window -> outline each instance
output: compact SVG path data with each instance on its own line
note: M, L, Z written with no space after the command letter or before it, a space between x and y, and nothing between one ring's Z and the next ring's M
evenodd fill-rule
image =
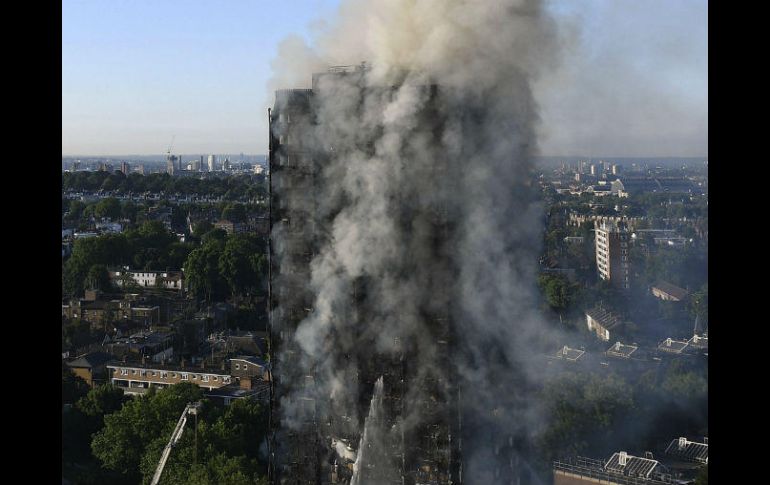
M181 375L181 380L189 380L188 374L184 373L182 374Z
M202 381L205 382L209 382L209 376L207 375L202 375L201 378Z
M213 376L212 379L213 381L217 381L218 379L218 377L217 376Z
M239 364L235 364L235 369L238 370L240 369L240 365Z
M160 377L163 378L167 378L168 376L168 372L166 371L161 371L160 373Z
M128 375L128 370L126 369L120 369L120 374L126 376L124 375Z
M136 375L137 373L138 372L134 369L133 371L132 369L132 375Z
M191 376L193 380L196 380L197 379L197 375L194 374Z

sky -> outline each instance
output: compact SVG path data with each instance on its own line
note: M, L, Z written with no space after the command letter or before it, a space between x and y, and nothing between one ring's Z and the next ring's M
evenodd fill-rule
M333 18L340 0L228 0L220 3L197 0L62 0L62 155L144 155L165 153L173 139L173 153L264 154L267 148L267 108L273 102L267 85L279 43L290 35L298 35L312 46L314 33ZM560 62L534 83L534 92L540 108L539 145L541 155L601 157L708 157L708 6L706 0L554 0L548 3L563 32Z

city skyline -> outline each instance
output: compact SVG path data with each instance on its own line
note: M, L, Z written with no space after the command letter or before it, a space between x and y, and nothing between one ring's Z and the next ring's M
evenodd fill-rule
M283 4L230 2L227 9L184 3L111 2L108 6L94 2L64 2L62 24L62 156L100 156L153 155L165 152L174 138L173 153L242 153L261 154L267 153L267 108L272 102L270 83L280 44L286 40L314 47L315 41L334 20L339 1L305 0ZM707 1L649 2L643 6L625 2L553 2L549 5L559 23L562 48L554 67L534 83L535 98L540 106L539 145L543 156L628 157L708 157ZM327 63L357 63L364 59L327 59Z

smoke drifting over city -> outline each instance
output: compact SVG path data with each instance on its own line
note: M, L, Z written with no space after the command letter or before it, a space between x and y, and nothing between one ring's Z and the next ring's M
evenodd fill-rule
M442 420L460 423L446 437L462 453L461 478L466 483L506 483L527 463L518 455L537 427L538 416L527 395L527 386L541 375L534 357L554 345L538 315L535 280L544 215L529 177L537 149L538 107L531 90L534 79L558 60L557 26L540 1L413 1L376 0L343 2L337 23L310 48L296 38L285 41L274 64L274 89L306 86L313 73L324 72L314 78L314 122L290 119L302 139L274 124L273 137L324 152L327 158L315 180L312 198L286 198L291 211L310 215L301 224L323 231L322 243L312 255L310 279L303 288L312 294L312 311L293 329L275 327L274 332L289 336L297 351L278 353L277 373L312 377L312 386L293 389L280 399L282 425L299 430L305 401L312 397L319 423L346 416L348 436L362 436L355 465L355 483L388 483L399 464L387 452ZM409 379L397 383L385 377L385 392L404 385L393 422L385 424L360 402L382 407L382 377L375 392L359 370L370 367L373 359L405 360ZM273 227L274 253L287 280L291 264L285 227ZM324 73L333 64L355 64L367 62L341 74ZM273 318L277 323L290 305L279 302ZM326 445L344 455L336 436ZM274 175L277 194L281 196L280 175ZM368 467L368 480L357 476ZM276 111L286 100L277 99Z

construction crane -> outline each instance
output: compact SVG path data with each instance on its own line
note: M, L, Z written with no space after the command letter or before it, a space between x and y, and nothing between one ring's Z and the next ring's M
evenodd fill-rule
M175 135L173 135L172 138L171 142L167 151L167 155L169 155L171 154L172 146L173 148L173 143L175 139Z
M161 458L151 481L151 485L156 485L158 484L167 461L173 448L177 443L181 437L187 421L187 416L191 414L197 416L201 406L201 402L190 403L186 406L172 434L168 443L164 449Z

